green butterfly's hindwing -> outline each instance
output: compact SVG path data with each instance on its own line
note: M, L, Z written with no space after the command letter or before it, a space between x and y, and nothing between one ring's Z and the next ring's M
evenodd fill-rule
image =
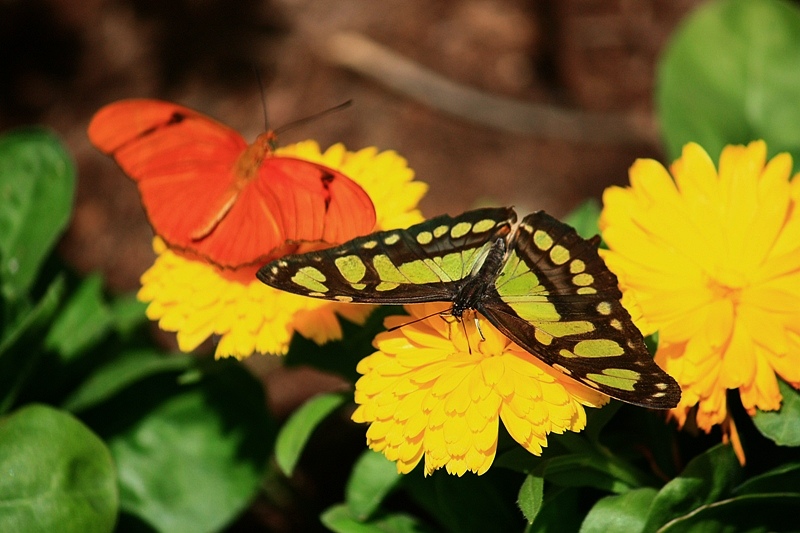
M650 408L671 408L677 404L681 393L678 384L654 362L645 345L641 334L620 302L621 297L616 276L608 270L597 252L597 239L587 241L579 237L574 229L539 211L524 218L511 239L504 267L487 291L478 310L506 335L535 356L573 378L619 400Z
M439 301L452 301L460 286L460 281L471 275L476 266L480 264L493 241L506 238L517 216L511 208L488 208L471 211L456 217L440 216L403 230L382 231L352 240L342 245L315 252L281 258L261 268L257 275L260 280L270 286L293 293L336 301L362 303L399 304Z

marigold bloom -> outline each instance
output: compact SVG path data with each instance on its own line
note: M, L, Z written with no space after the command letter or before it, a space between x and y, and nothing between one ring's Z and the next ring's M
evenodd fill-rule
M500 419L513 438L531 453L538 455L547 444L547 433L582 430L586 422L585 406L599 407L608 401L608 397L574 381L545 364L512 342L485 320L481 320L482 340L470 318L464 323L437 316L418 322L414 320L448 308L439 303L405 306L411 316L394 316L386 318L385 325L391 327L407 324L401 328L379 334L373 342L378 351L361 361L356 370L363 375L356 383L355 401L359 405L352 417L354 421L370 423L367 433L368 446L396 462L399 473L409 473L424 456L426 475L444 466L450 474L463 475L467 470L481 475L489 468L495 457ZM464 336L465 325L469 338Z
M322 301L284 293L262 284L254 277L259 264L232 270L219 268L205 261L168 249L161 240L156 238L153 246L158 256L153 266L143 274L138 299L148 303L147 317L157 321L161 330L177 332L179 349L189 352L212 335L220 336L215 352L217 357L233 356L241 359L255 353L285 354L292 336L295 331L319 343L341 338L342 333L337 314L355 322L362 322L371 310L371 306L354 306ZM404 227L423 220L415 206L427 190L427 184L413 180L414 175L404 159L392 151L378 152L376 148L366 148L354 153L337 144L322 153L315 141L307 141L276 150L276 155L290 156L322 164L346 174L366 191L376 206L376 230Z
M745 146L728 146L722 152L718 169L700 145L686 144L681 157L671 167L671 176L659 162L639 159L630 169L631 187L611 187L604 192L600 226L609 249L603 256L626 293L632 293L647 323L660 334L656 361L679 382L683 390L682 400L672 413L682 427L695 405L697 425L708 432L715 424L728 428L736 446L737 437L726 407L726 389L738 389L747 412L779 409L781 401L776 374L796 387L800 386L800 188L800 179L790 180L792 162L789 154L781 154L766 162L766 144L760 140Z

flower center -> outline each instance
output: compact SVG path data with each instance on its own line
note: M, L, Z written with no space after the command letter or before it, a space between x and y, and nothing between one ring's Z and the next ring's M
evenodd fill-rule
M715 300L716 299L722 299L731 301L735 306L739 303L741 295L743 289L743 285L735 284L731 284L726 280L710 277L707 284Z

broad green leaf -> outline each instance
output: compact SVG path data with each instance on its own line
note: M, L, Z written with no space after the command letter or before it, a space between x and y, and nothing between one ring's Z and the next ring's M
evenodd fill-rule
M782 465L770 471L747 480L740 485L733 491L736 496L748 494L769 493L793 493L800 494L800 463L796 462Z
M102 290L102 277L98 275L92 275L84 280L60 312L44 340L45 347L58 353L63 361L68 362L100 341L110 330L112 319L109 308L105 301Z
M783 400L779 411L758 411L753 418L754 425L763 435L781 446L800 446L800 392L779 378L778 383Z
M54 531L75 533L113 531L118 505L118 497L114 467L109 451L101 440L80 422L68 414L43 405L29 405L0 421L0 532L50 533Z
M586 240L600 234L598 223L601 210L600 204L595 198L590 198L584 202L564 217L563 222L575 228L579 235Z
M51 133L41 130L22 130L0 137L0 233L0 278L4 298L15 299L26 292L36 278L39 268L69 220L75 184L75 172L71 159L60 141Z
M346 505L336 505L326 510L320 517L322 524L335 533L423 533L433 531L422 523L416 517L399 513L383 515L364 523L352 515Z
M119 472L121 509L139 517L158 530L172 533L217 531L243 510L256 494L273 442L273 423L266 411L261 384L234 362L216 362L197 384L180 387L170 375L158 375L127 389L91 412L95 421L106 420L112 431L107 440ZM111 416L128 421L122 428Z
M361 521L367 520L375 513L384 499L397 485L403 477L397 472L397 467L395 463L386 459L383 454L368 450L356 461L345 489L345 499L351 514Z
M663 487L652 502L644 531L648 532L655 531L671 520L689 513L703 506L727 497L738 483L742 475L740 467L731 446L719 444L693 459L679 476L672 480Z
M73 412L79 412L96 405L104 401L128 387L141 380L153 375L166 372L179 372L188 369L192 365L193 357L186 355L167 355L152 349L141 349L126 352L110 360L105 364L97 368L64 402L63 408Z
M312 434L319 424L330 414L345 402L345 396L341 394L329 393L317 395L309 400L293 414L281 429L276 442L275 451L276 462L285 475L291 476L304 448Z
M800 507L800 494L764 494L762 495L747 495L708 504L673 520L660 529L658 533L763 533L797 531L797 511Z
M762 139L766 141L771 153L789 151L796 161L800 161L800 100L797 96L800 83L800 11L795 5L777 0L723 0L706 3L690 15L673 37L658 69L656 98L659 118L670 159L678 158L683 145L690 141L699 142L716 161L724 145Z
M598 501L592 508L585 518L579 533L634 533L641 532L645 524L649 508L658 491L654 488L646 487L633 490L623 494L608 496Z
M528 522L532 523L541 509L542 508L544 492L544 478L533 475L528 475L520 488L517 503L520 509Z

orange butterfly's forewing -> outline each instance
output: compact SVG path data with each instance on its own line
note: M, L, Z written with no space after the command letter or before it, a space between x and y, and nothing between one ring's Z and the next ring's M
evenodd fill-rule
M112 156L124 171L137 183L148 218L155 232L171 246L199 255L222 267L233 268L266 262L289 243L314 242L339 243L373 231L375 223L374 205L362 188L343 174L318 164L298 159L272 156L269 149L272 133L263 134L250 147L236 131L188 108L156 100L125 100L105 106L93 117L88 130L90 140L102 151Z

